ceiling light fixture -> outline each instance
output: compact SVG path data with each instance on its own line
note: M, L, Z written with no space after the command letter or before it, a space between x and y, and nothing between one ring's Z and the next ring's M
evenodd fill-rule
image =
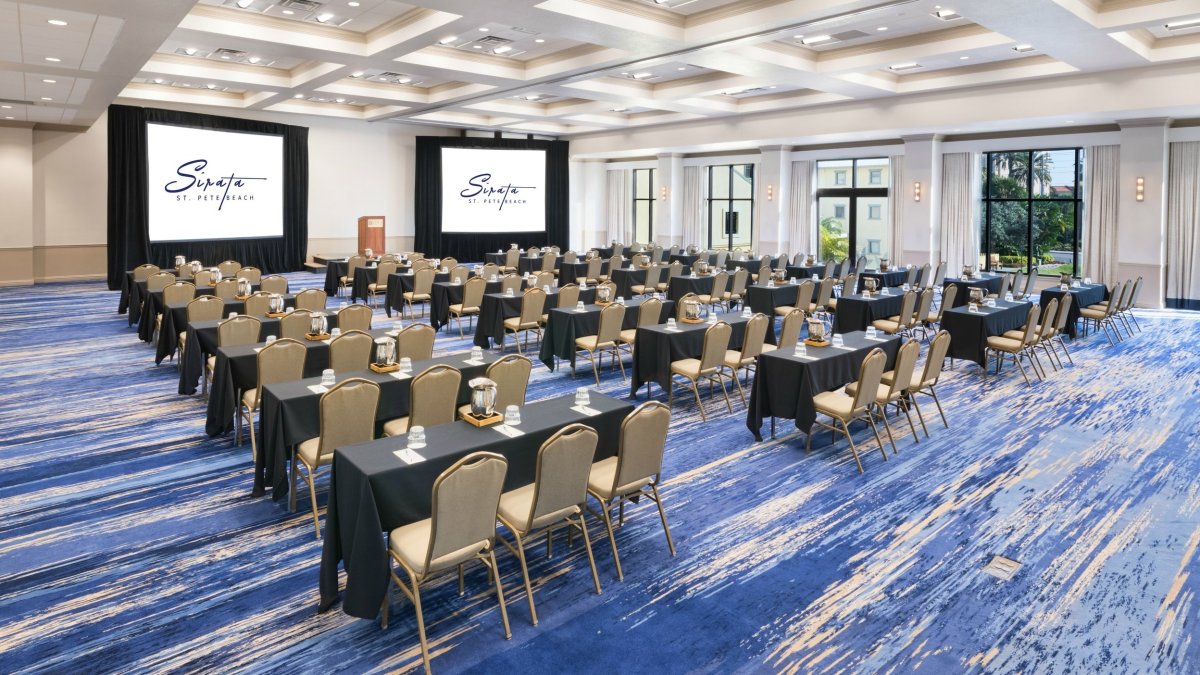
M12 107L14 106L5 104L6 105L0 105L0 108L5 109L12 109Z
M41 100L46 101L51 101L54 100L50 97L41 97Z
M43 79L42 81L45 83L49 84L53 84L57 83L57 81L53 79Z
M353 78L358 78L363 76L364 72L362 71L356 71L351 74L352 79Z
M1179 30L1193 28L1200 28L1200 19L1192 19L1178 22L1173 22L1165 24L1165 28L1168 30Z
M885 26L881 26L876 28L877 31L882 32L887 31L889 27Z
M900 71L916 69L921 67L919 63L913 62L908 62L906 63L896 64L889 66L889 69L893 71Z
M621 113L625 112L629 109L622 107L618 108L615 108L611 109L611 112Z
M254 0L238 0L236 4L240 8L245 9L251 6Z
M652 77L653 74L649 72L638 72L640 73L635 73L631 76L635 79L643 79L647 78Z
M827 42L833 39L830 35L818 35L811 37L802 39L802 44L807 46Z
M249 63L253 64L257 64L261 59L260 57L252 56L247 59Z
M474 45L473 48L476 49L482 49L482 45Z
M970 56L965 55L959 57L959 60L969 60L970 58Z
M335 102L341 104L346 102L346 99L344 98L337 98Z
M191 56L196 54L197 50L198 49L189 47L184 50L187 55Z
M55 63L61 62L61 59L56 57L45 57L45 61Z
M499 54L503 54L512 50L513 47L506 45L495 48L492 53Z
M1030 52L1036 50L1033 46L1029 44L1019 44L1015 46L1014 45L1013 50L1020 53L1025 53Z
M15 118L12 116L6 116L5 119L8 120L12 120Z
M677 68L677 71L686 71L687 69L687 67L686 66L682 66Z
M932 13L934 17L944 21L950 21L962 18L959 14L953 10L949 9L940 9Z
M480 32L487 32L490 30L486 27L481 27L477 29Z
M286 9L281 12L285 15L294 15L294 11L292 10Z
M222 55L220 58L223 60L229 60L232 58L228 55Z
M332 19L334 15L330 13L324 13L316 16L316 21L320 23L325 23Z
M67 26L68 22L62 20L54 19L50 19L46 23L56 26Z
M152 81L157 84L161 84L165 81L161 78L156 78Z
M216 89L217 85L215 84L210 83L206 85L207 88L211 90Z
M304 94L300 94L298 93L293 96L294 99L300 99L304 98Z
M351 1L347 3L349 7L359 7L360 3L356 1Z
M438 41L440 45L445 45L450 44L456 40L458 36L448 36Z

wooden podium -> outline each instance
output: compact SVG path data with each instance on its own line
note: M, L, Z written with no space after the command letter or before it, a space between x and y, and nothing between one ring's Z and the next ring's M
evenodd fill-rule
M362 255L368 247L378 256L386 250L385 233L385 216L363 216L358 218L358 244L357 253Z

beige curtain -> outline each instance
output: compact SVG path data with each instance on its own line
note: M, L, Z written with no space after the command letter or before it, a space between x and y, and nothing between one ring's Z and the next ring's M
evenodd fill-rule
M705 168L698 166L687 166L683 168L682 219L682 237L681 248L685 248L690 245L695 244L701 247L707 247L707 239L704 235L705 220L704 215L706 191Z
M1200 237L1197 232L1200 228L1200 142L1170 143L1167 204L1166 243L1166 307L1200 310L1200 270L1196 267L1200 261Z
M942 162L940 247L942 258L947 264L947 273L953 276L965 265L977 266L979 255L978 229L974 219L975 208L972 153L943 153Z
M626 244L630 243L632 223L632 173L628 170L609 170L606 177L607 185L606 215L608 223L607 240L602 244L606 245L614 240Z
M813 161L793 161L791 169L789 228L783 247L791 252L793 256L797 253L815 253L813 230L813 190L812 186L813 174Z
M918 266L927 261L903 260L903 218L901 204L904 197L904 156L892 156L889 161L889 196L888 215L890 244L890 256L893 264L911 263Z
M1107 283L1113 283L1117 276L1117 229L1120 188L1120 145L1115 145L1087 147L1086 162L1084 204L1086 223L1086 228L1082 235L1082 254L1081 269L1083 276Z

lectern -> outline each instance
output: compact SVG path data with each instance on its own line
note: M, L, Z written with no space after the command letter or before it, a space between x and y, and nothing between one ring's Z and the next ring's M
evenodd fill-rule
M364 216L358 218L358 253L363 254L369 247L377 256L385 251L385 216Z

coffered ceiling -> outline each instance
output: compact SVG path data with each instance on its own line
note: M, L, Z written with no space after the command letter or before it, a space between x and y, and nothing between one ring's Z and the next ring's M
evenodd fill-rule
M138 104L186 103L225 110L262 110L384 122L388 120L566 136L714 117L807 108L829 104L1200 59L1200 0L757 0L355 0L48 0L34 4L0 1L0 98L9 99L3 117L38 123L88 124L116 97Z

